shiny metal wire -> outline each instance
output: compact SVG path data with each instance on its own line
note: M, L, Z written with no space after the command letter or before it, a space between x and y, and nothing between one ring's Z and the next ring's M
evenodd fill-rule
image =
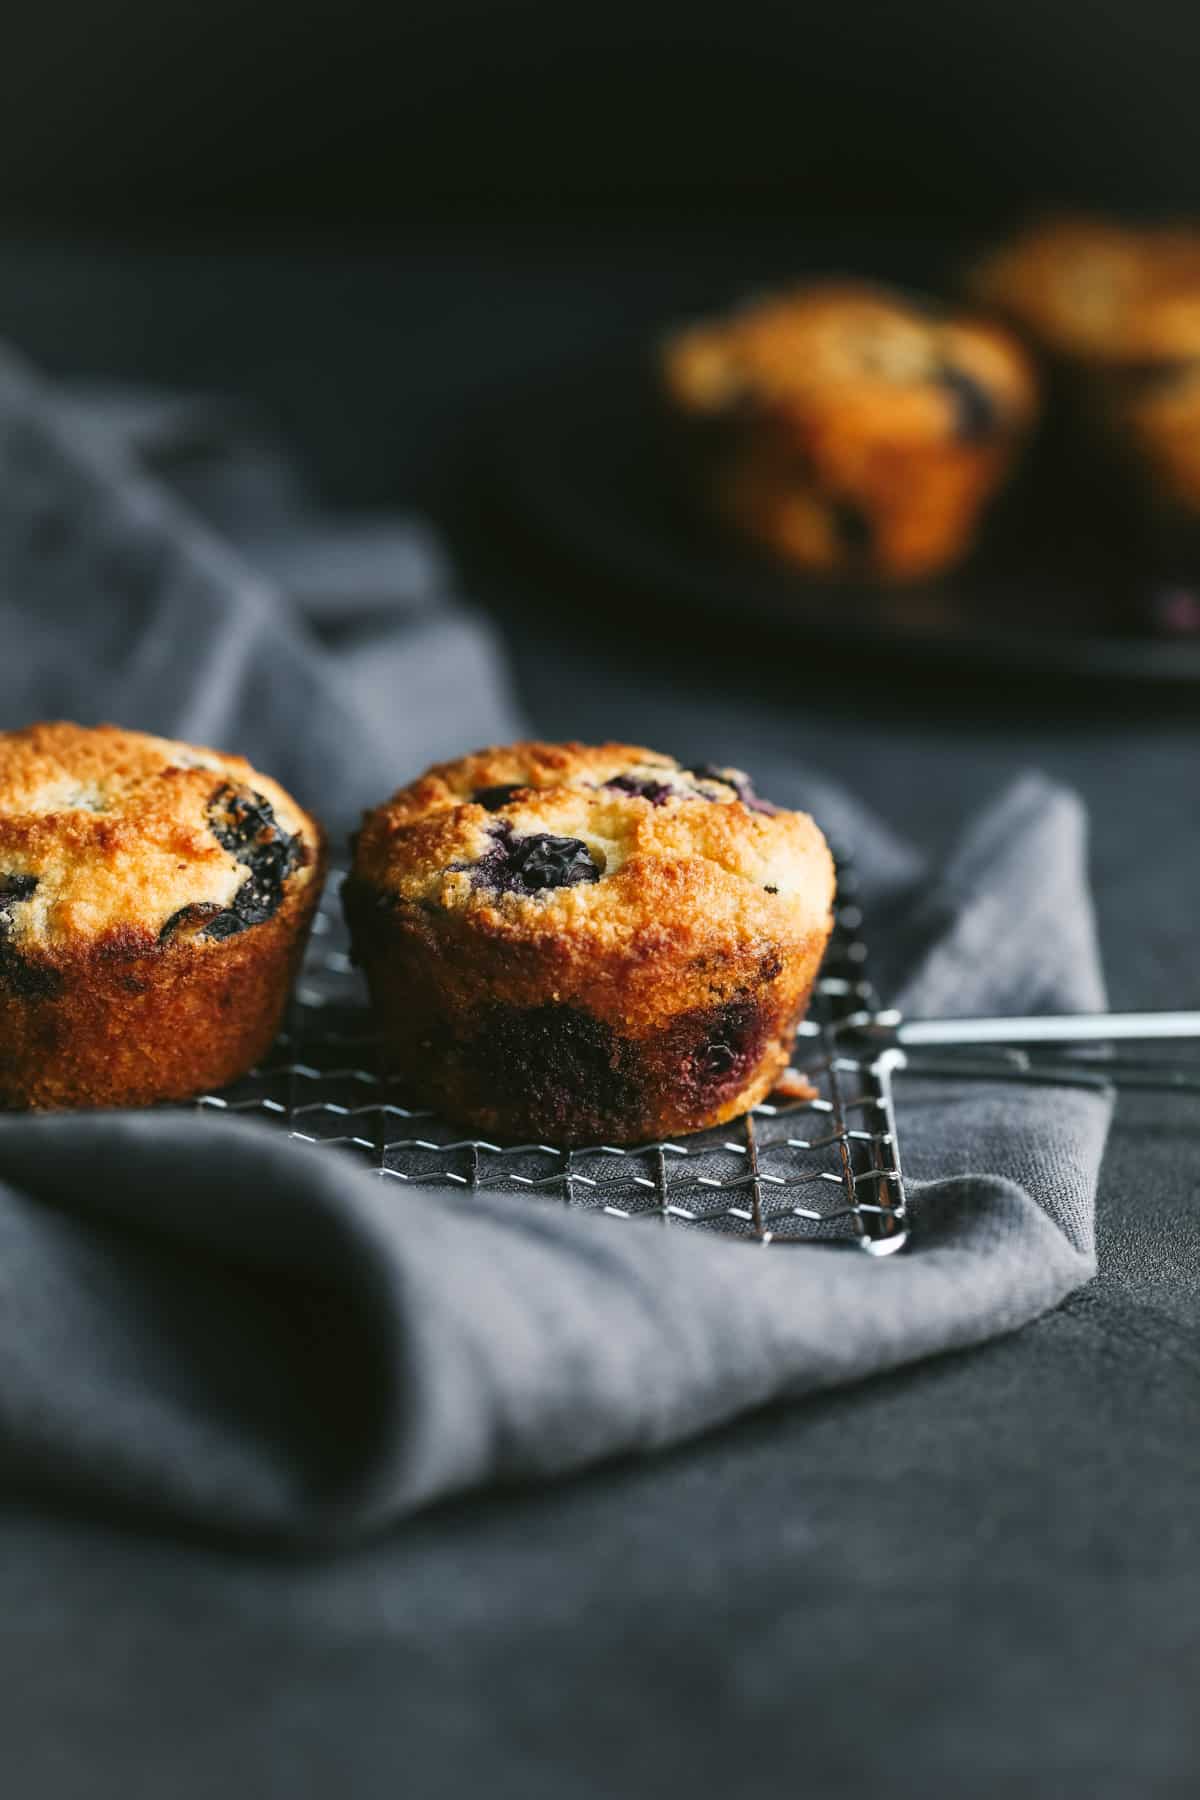
M622 1220L650 1218L661 1225L711 1229L768 1245L798 1241L852 1244L878 1256L899 1249L908 1241L909 1221L898 1147L890 1077L903 1058L890 1043L879 1044L854 1022L880 1013L869 977L855 871L840 857L836 926L808 1016L797 1039L795 1063L816 1093L810 1098L775 1096L738 1122L693 1136L634 1147L597 1144L568 1151L544 1143L504 1144L467 1135L411 1102L388 1074L348 952L334 877L327 888L285 1030L266 1062L231 1087L196 1099L199 1112L253 1114L275 1123L299 1143L354 1155L383 1182L474 1190L530 1192Z

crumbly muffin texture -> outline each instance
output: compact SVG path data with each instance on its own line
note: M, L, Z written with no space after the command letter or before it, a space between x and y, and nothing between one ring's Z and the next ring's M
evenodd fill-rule
M324 852L320 829L285 792L242 758L122 729L53 723L0 734L0 1105L84 1105L146 1103L231 1079L270 1043L320 887Z
M354 873L384 894L470 919L501 937L569 939L581 954L627 950L663 935L673 914L687 912L669 928L704 941L719 934L773 934L794 925L794 902L817 882L827 913L832 893L831 863L823 838L807 815L781 811L757 796L744 772L705 765L693 770L638 746L527 745L488 751L434 769L367 818L357 842ZM662 1003L661 972L639 953L645 984ZM615 991L609 996L613 1017L627 1018L628 999Z
M344 895L354 946L400 1070L450 1115L498 1130L532 1131L550 1141L574 1141L596 1132L621 1142L716 1123L760 1099L783 1068L830 929L833 865L820 831L806 815L779 810L758 796L742 771L705 765L689 767L641 747L530 744L487 750L432 769L365 818Z
M1028 357L1007 330L969 316L949 315L866 286L826 282L756 299L724 317L672 333L661 350L660 373L670 410L693 427L695 462L712 505L745 533L805 569L904 578L932 574L954 562L967 548L981 510L1002 479L1036 409L1036 383Z
M23 949L52 956L57 947L96 943L116 932L140 931L152 942L183 930L219 940L268 918L281 902L285 881L302 887L313 878L318 830L281 788L242 759L114 727L87 729L60 722L0 734L0 890L8 893L2 941L15 954Z

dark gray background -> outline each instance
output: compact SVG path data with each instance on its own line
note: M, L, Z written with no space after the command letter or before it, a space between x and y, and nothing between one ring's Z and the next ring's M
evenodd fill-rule
M1194 1104L1124 1101L1102 1178L1100 1278L1056 1313L1010 1340L739 1425L685 1451L528 1494L494 1495L440 1510L374 1547L325 1564L268 1561L11 1505L0 1538L0 1788L18 1798L207 1796L542 1796L1039 1794L1105 1800L1192 1794L1200 1764L1195 1698L1200 1681L1200 1221ZM0 251L0 329L54 370L214 383L257 397L342 504L427 500L452 528L476 594L501 615L532 719L549 734L620 735L761 770L799 756L844 777L901 829L933 848L1014 769L1035 764L1079 787L1093 812L1095 882L1111 996L1118 1006L1197 1003L1197 736L1194 701L876 671L861 681L747 638L739 620L634 629L611 611L604 586L554 563L505 523L478 474L477 409L536 372L668 316L729 265L767 266L785 238L677 225L669 229L430 231L389 252L69 248L27 240Z
M1190 0L1048 0L860 0L840 7L825 0L607 0L601 7L541 0L293 0L106 0L48 0L6 10L0 71L0 213L83 222L211 217L250 225L264 214L395 235L413 216L605 207L625 214L666 200L704 214L788 203L801 233L808 221L852 212L988 222L995 213L1050 199L1186 208L1200 205L1200 122L1194 100L1200 17Z

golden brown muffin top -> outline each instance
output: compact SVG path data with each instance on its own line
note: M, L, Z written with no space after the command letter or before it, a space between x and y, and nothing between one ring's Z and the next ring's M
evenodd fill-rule
M110 726L87 728L67 723L44 723L0 734L0 939L17 949L42 950L88 945L117 933L219 940L267 918L278 906L285 883L307 884L313 877L321 841L319 828L276 783L256 772L243 758Z
M529 743L488 749L433 767L366 817L356 845L354 876L398 900L460 916L492 933L526 940L566 934L586 940L593 950L625 949L635 936L649 948L655 936L737 939L801 937L828 918L834 891L833 861L820 831L808 815L775 808L757 796L741 770L683 766L670 757L637 746Z
M836 418L839 430L858 429L864 438L919 444L981 440L1025 426L1035 408L1035 382L1027 356L1005 329L964 315L945 315L865 285L833 282L809 285L753 299L723 318L686 327L670 335L662 350L662 373L669 395L685 412L713 416L750 410L769 414L777 425L790 422L807 433Z
M1200 229L1183 226L1129 227L1107 221L1067 218L1042 221L986 257L970 275L974 295L1007 316L1043 348L1060 355L1104 363L1183 359L1200 356Z

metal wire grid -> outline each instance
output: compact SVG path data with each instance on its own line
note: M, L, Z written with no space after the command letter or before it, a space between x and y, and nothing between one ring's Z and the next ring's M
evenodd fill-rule
M468 1136L412 1102L388 1072L348 950L335 875L326 890L286 1025L267 1060L234 1085L195 1100L199 1112L261 1114L302 1144L355 1155L383 1181L505 1192L529 1191L620 1219L649 1218L671 1225L718 1230L765 1244L815 1240L853 1243L877 1256L901 1248L908 1236L908 1218L889 1078L899 1058L864 1036L879 1008L869 977L855 870L844 856L839 861L836 925L810 1009L797 1040L795 1063L815 1093L790 1099L779 1093L737 1122L685 1138L629 1148L601 1143L568 1151L542 1143L508 1145Z

